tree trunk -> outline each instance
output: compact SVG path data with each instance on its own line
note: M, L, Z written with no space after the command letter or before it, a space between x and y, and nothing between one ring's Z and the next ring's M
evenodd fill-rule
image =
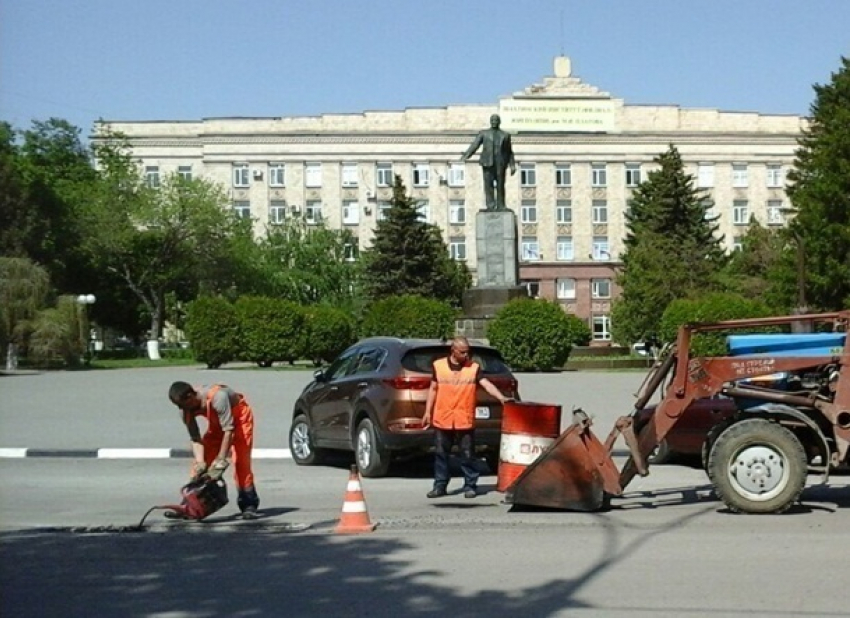
M7 346L6 365L6 371L16 371L18 367L18 360L17 347L14 342L10 341Z
M159 335L161 327L162 304L162 299L157 297L152 308L151 328L148 336L147 347L148 356L150 360L161 360L159 345Z

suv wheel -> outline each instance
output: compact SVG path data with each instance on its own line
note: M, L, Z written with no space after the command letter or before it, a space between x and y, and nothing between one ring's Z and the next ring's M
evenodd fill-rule
M373 422L366 417L358 424L355 436L354 453L358 469L364 477L380 477L386 475L389 468L390 454L380 445Z
M294 418L290 429L289 438L289 445L293 460L299 465L315 465L321 463L324 456L323 451L314 446L312 438L312 430L305 415L300 414Z

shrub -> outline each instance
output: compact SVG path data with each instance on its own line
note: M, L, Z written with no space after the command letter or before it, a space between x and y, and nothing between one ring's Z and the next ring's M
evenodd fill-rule
M307 354L318 366L322 361L330 362L356 341L356 334L354 321L347 312L335 307L321 305L308 308L309 338L307 345Z
M566 314L568 320L571 334L571 340L572 346L585 346L589 345L592 339L592 332L586 321L571 313Z
M487 334L491 344L500 350L510 366L520 371L537 370L546 371L562 367L566 363L572 348L574 334L571 329L573 322L558 304L551 301L522 298L511 301L499 310L488 328Z
M293 361L304 356L307 339L307 317L303 307L291 301L264 297L242 297L237 300L235 307L240 329L241 343L240 358L266 367L277 361Z
M662 315L659 331L664 342L672 342L676 339L679 327L684 324L707 323L737 319L767 317L772 314L770 310L764 303L732 293L717 292L693 299L679 299L670 303ZM721 332L698 333L692 337L690 345L692 356L718 356L727 354L725 339L727 333ZM778 329L773 327L762 327L751 332L774 332Z
M204 363L210 368L216 368L235 359L239 348L239 327L234 306L222 297L200 297L187 306L186 322L184 331L197 360Z
M413 295L404 295L375 301L366 307L361 326L361 336L392 336L406 338L448 338L454 335L457 312L448 303Z

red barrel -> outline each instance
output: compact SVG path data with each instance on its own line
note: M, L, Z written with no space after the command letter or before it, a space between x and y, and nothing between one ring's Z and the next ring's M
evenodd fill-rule
M560 434L561 418L561 406L557 405L527 402L506 402L503 407L499 463L497 482L497 491L505 491L524 470L547 448L551 445Z

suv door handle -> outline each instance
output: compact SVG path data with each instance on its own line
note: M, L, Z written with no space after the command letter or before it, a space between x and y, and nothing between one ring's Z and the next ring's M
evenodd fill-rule
M369 386L369 383L367 382L361 382L357 384L358 389L359 388L364 388Z

